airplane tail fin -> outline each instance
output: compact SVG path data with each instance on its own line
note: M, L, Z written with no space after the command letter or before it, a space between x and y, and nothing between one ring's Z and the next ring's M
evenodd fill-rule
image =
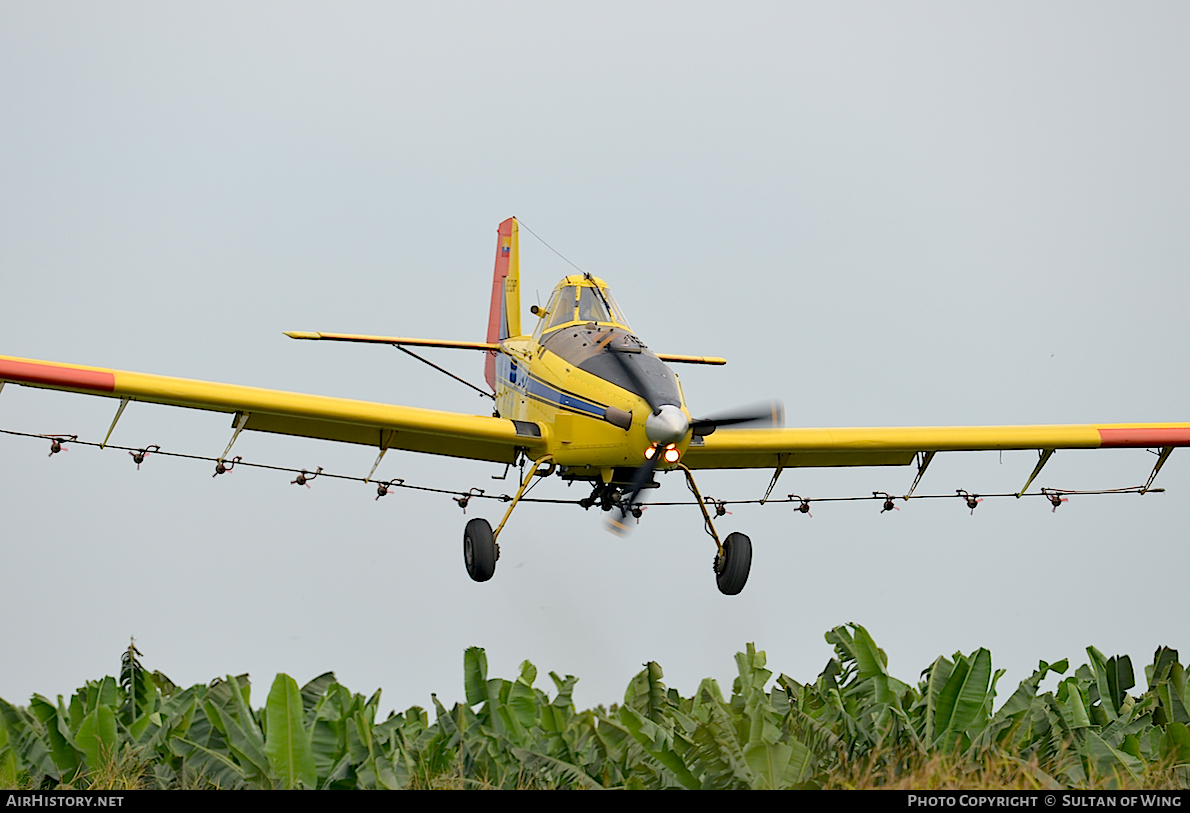
M515 218L510 218L499 224L487 337L486 342L497 343L509 337L521 335L520 308L518 226ZM496 390L496 351L489 351L485 363L485 378L491 389Z

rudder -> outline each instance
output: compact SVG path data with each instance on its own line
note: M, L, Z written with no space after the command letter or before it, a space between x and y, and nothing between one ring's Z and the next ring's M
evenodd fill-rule
M515 216L504 221L499 225L487 336L485 341L495 343L507 338L521 335L520 316L518 226ZM485 378L490 387L496 391L496 351L489 351L485 361Z

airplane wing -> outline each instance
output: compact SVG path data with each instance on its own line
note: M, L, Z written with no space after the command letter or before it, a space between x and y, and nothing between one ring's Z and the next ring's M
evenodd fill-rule
M799 428L718 430L691 443L682 462L691 469L773 468L910 465L918 454L929 455L941 451L1010 450L1035 449L1044 455L1033 476L1056 449L1135 448L1162 448L1162 456L1158 468L1174 447L1190 446L1190 423L1132 424L870 428ZM920 464L922 472L928 463L928 458Z
M546 446L540 427L536 423L305 394L0 356L0 386L6 383L234 414L233 424L236 428L361 444L383 449L398 449L512 464L521 449L532 455Z

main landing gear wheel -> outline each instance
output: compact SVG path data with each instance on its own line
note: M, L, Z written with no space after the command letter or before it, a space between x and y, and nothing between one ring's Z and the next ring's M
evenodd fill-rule
M723 553L715 558L715 570L718 589L725 595L735 595L741 592L745 585L749 576L752 554L750 538L742 533L730 533L723 544Z
M464 561L468 574L473 581L482 582L489 580L493 575L499 553L490 524L486 519L476 518L469 521L464 531Z

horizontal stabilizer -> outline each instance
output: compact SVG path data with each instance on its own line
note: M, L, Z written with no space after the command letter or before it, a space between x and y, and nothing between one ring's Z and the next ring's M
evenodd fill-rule
M298 339L387 344L401 346L433 347L487 351L500 351L499 343L423 339L402 337L390 337L348 334L293 331L284 333L291 338Z

